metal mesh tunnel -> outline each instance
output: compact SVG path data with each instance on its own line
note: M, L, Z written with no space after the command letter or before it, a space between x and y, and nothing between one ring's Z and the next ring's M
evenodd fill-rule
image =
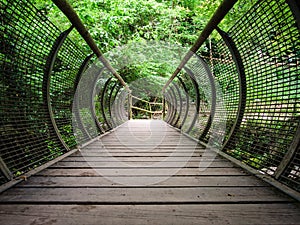
M199 50L195 51L179 73L168 85L163 93L163 120L204 145L217 148L221 153L255 171L279 187L299 197L300 185L300 21L300 9L299 2L295 0L261 0L254 4L250 10L228 31L223 31L215 24L214 30L221 38L209 55ZM21 0L0 0L0 168L0 184L4 185L21 177L60 156L75 151L95 139L121 125L131 118L132 97L130 91L118 78L112 68L98 58L93 48L88 55L83 51L69 38L69 34L76 31L76 24L65 31L61 31L29 1Z

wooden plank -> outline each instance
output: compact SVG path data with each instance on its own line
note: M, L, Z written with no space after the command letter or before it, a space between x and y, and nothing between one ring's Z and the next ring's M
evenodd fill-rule
M150 182L153 177L117 177L120 183L116 183L104 177L47 177L35 176L21 183L16 187L82 187L124 187L124 183L131 179L135 181L134 179L141 179ZM165 179L158 183L153 184L153 186L166 187L221 187L233 187L240 186L238 187L255 186L269 186L269 185L253 177L243 176L219 176L216 180L216 176L205 176L203 177L166 177Z
M120 160L124 160L125 157L129 162L132 158L134 160L139 158L143 159L148 158L153 158L155 162L156 161L161 161L165 159L168 159L168 161L176 161L180 162L185 161L202 161L200 162L208 161L212 161L216 159L223 159L217 156L200 156L202 157L194 156L189 157L183 156L174 157L176 156L169 157L165 156L148 157L136 155L128 156L116 156L112 157L104 156L87 156L89 155L80 157L80 158L84 159L87 161L105 161L109 160L110 161L114 160L115 161L116 159L120 161ZM71 159L73 158L71 157L70 157ZM74 158L79 158L77 157L76 157Z
M151 169L150 168L144 169L131 168L125 169L92 169L94 168L86 169L67 169L48 169L41 172L36 175L43 176L170 176L174 170L174 169L163 168ZM232 168L207 168L202 171L189 168L182 168L174 175L177 176L223 176L225 175L230 176L241 175L239 176L248 175L245 171L238 168Z
M177 225L188 224L192 225L207 224L214 224L221 225L225 224L232 225L242 225L265 224L281 225L285 224L294 225L298 225L300 220L299 208L293 204L288 204L275 203L271 204L211 204L199 205L195 204L187 205L29 205L0 205L0 224L10 225L39 224L64 225L87 224L107 225L108 224L143 224L147 225L160 224L172 224Z
M144 144L147 143L152 144L156 143L160 144L169 144L174 145L178 144L185 145L189 145L196 146L197 144L192 140L184 136L182 138L178 137L169 137L171 136L163 137L158 136L156 137L149 137L145 136L145 137L142 136L138 138L138 137L131 138L129 137L117 137L105 136L105 137L95 143L94 146L97 142L97 144L104 143L104 144L115 143L132 143L132 142Z
M160 163L160 167L182 167L183 163L185 163L184 161L180 162L173 161L169 161L161 163L160 161L152 161L148 162L143 161L133 162L126 161L126 162L121 161L117 162L116 161L108 162L104 161L96 162L98 161L86 162L87 161L78 162L70 161L72 162L61 161L50 167L53 168L63 168L74 167L78 168L83 167L87 167L108 168L127 168L128 166L141 167L145 166L149 167L150 166L154 166ZM206 162L209 163L209 167L216 167L220 168L235 167L233 163L229 162L219 161L215 161L217 162L211 161L213 162ZM188 162L183 166L186 168L196 168L196 169L202 166L207 166L206 163L203 165L198 161L194 161L192 162Z
M299 207L295 204L290 204L293 200L238 167L218 156L213 152L208 152L202 147L196 145L189 141L183 141L183 145L177 145L173 141L176 134L177 139L183 136L168 126L163 121L155 122L156 128L152 133L147 132L149 121L129 121L110 134L103 137L105 141L91 143L80 152L69 157L32 177L0 195L0 224L168 224L299 224ZM156 145L150 142L142 144L138 142L131 143L129 132L141 139L146 138L151 134L153 139L159 139L159 135L167 135L165 141ZM113 157L100 152L103 142ZM172 149L178 147L178 153L175 157L170 157ZM121 135L126 141L117 138L113 134ZM167 132L162 132L162 127L166 128ZM149 186L141 186L147 182ZM153 168L153 164L160 165ZM202 166L198 167L200 162ZM193 156L189 157L192 152Z
M165 145L167 146L158 145L160 146L148 145L150 146L144 145L130 145L136 147L136 150L147 150L151 147L156 147L151 150L163 151L166 150L173 150L173 152L176 148L176 150L185 151L202 151L200 152L206 151L205 149L201 147L187 146L173 146ZM128 146L118 145L98 145L96 146L88 146L83 149L80 150L83 151L89 151L102 149L104 148L110 150L124 150L128 149Z
M191 203L214 203L226 202L230 203L253 202L270 202L291 201L291 199L269 187L190 187L184 188L180 187L174 188L154 187L142 186L144 187L124 188L85 188L18 188L16 187L5 192L5 195L0 195L0 201L5 202L9 202L48 203L55 202L59 204L68 203L81 203L92 204L99 203L103 204L116 203L128 204L141 203L162 203L166 204L171 203L180 203L184 204Z
M133 153L131 152L138 153L143 153L147 152L152 153L171 153L175 152L186 153L208 153L212 154L214 153L213 152L201 150L189 149L171 149L149 148L143 147L145 148L136 148L132 149L128 147L124 148L108 148L102 147L104 148L99 148L87 149L81 150L80 153L86 153L84 154L93 153L101 153L105 152L118 153ZM218 154L213 154L215 155L217 155Z
M109 162L113 162L116 160L112 158L94 157L89 157L75 156L71 156L59 161L62 162ZM131 162L156 162L160 161L161 157L118 157L118 160L126 162L126 161ZM198 162L202 161L215 162L224 162L231 163L231 162L225 159L218 156L215 158L206 158L194 157L190 158L189 162ZM169 161L180 162L184 162L189 158L183 157L181 158L177 157L173 157L168 160Z
M148 152L134 152L136 151L128 152L102 152L98 151L100 152L79 152L74 154L74 156L78 156L80 155L84 157L87 156L101 156L105 157L106 156L110 157L114 156L119 157L190 157L188 156L201 157L202 155L203 154L205 156L216 156L216 153L196 153L192 152L167 152L152 152L154 153Z

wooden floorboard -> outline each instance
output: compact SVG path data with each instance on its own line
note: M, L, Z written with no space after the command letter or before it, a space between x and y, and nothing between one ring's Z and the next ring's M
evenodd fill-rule
M95 224L99 225L116 224L128 224L133 225L150 224L148 225L158 224L167 225L165 224L197 225L202 224L206 225L215 224L225 225L227 224L250 225L258 224L263 225L272 224L276 225L291 224L299 224L300 219L299 208L293 204L288 204L277 203L273 204L206 204L202 205L196 204L186 205L182 204L170 205L71 205L32 205L28 204L24 205L0 205L0 223L7 225L20 225L29 224L36 225L49 224L78 225Z
M125 123L113 132L95 141L72 155L53 165L6 191L0 195L0 224L36 224L182 224L300 224L300 212L299 203L268 184L245 171L239 167L213 152L206 149L161 121L152 121L138 120Z

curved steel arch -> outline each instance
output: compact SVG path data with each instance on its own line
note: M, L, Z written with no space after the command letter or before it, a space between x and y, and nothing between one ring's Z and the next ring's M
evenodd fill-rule
M187 118L189 109L189 95L188 90L185 84L180 76L177 77L177 78L179 81L184 90L184 91L186 98L186 108L185 113L183 117L182 121L179 127L181 129Z
M45 70L43 82L43 97L45 105L48 111L48 115L50 119L53 129L56 133L57 137L63 146L67 151L71 151L69 147L63 139L56 123L54 116L53 110L51 104L50 89L50 85L51 75L53 70L54 64L57 58L59 51L70 32L72 31L74 27L72 25L69 29L61 33L59 37L56 39L49 56L48 57L45 67Z

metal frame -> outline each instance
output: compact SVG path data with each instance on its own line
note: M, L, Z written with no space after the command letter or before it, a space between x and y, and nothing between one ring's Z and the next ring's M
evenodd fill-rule
M91 102L90 107L91 107L90 109L96 125L100 134L104 134L106 132L103 128L99 122L99 121L96 114L95 103L94 97L98 94L94 92L96 91L96 85L99 78L102 74L104 70L104 67L102 67L98 73L98 74L95 78L93 82L94 85L92 90L91 97Z
M205 127L200 137L199 136L199 140L204 140L210 129L215 116L216 108L216 98L217 98L216 94L216 90L214 77L209 67L205 61L198 55L196 54L198 58L198 60L200 60L208 76L211 89L212 97L211 102L211 106L209 118Z
M106 82L102 90L100 103L101 105L101 109L102 115L110 131L112 128L112 127L110 123L111 122L108 122L105 112L105 96L108 86L112 79L113 78L109 78Z
M286 1L289 5L290 9L292 12L297 23L298 28L300 31L300 4L298 0L286 0Z
M180 83L183 88L186 98L186 108L185 113L183 117L182 121L179 127L181 129L185 122L187 118L189 109L189 98L188 91L185 84L180 76L178 76L177 79L178 79Z
M81 78L88 65L90 61L93 56L93 54L89 54L91 55L87 56L81 65L77 74L76 79L74 85L75 94L74 101L76 102L72 103L75 105L76 109L74 113L74 115L78 124L78 125L83 132L86 140L91 139L93 139L92 138L89 133L86 129L82 121L78 107L79 102L78 104L77 92L77 88Z
M198 119L199 115L200 105L200 97L199 86L195 77L191 70L186 67L184 67L184 68L186 72L189 76L193 84L194 88L194 89L196 92L196 111L194 115L194 117L190 126L186 132L186 133L190 133L195 124L197 119Z
M11 180L13 179L13 175L3 160L1 156L0 157L0 169L3 175L4 175L7 180Z
M176 97L175 92L172 86L169 87L170 91L170 97L173 111L172 109L172 115L171 119L169 123L173 126L175 126L174 120L176 121L175 119L177 115L177 101ZM174 82L173 85L174 86L175 86Z
M45 104L45 106L48 110L48 114L51 121L52 126L57 136L57 137L61 143L67 151L70 151L70 149L61 136L60 132L57 126L54 116L51 104L50 89L50 83L52 71L59 51L70 32L72 31L74 27L72 25L69 29L61 33L59 37L58 37L53 45L50 55L48 57L47 62L45 66L44 78L43 83L43 96Z
M130 92L128 95L128 120L131 120L132 118L132 95Z
M109 105L109 112L111 120L111 124L112 124L114 128L116 125L116 124L112 115L112 98L114 99L115 99L116 95L114 95L114 98L113 97L113 93L118 84L116 81L115 83L111 89L110 90L108 99ZM116 94L118 91L117 89L117 91Z
M289 165L293 158L296 153L296 152L300 145L300 122L299 122L297 130L295 134L292 142L289 148L285 154L285 155L278 167L275 173L275 178L277 179L287 170Z
M180 90L177 85L178 84L174 83L174 86L178 94L179 100L179 112L176 110L178 114L178 116L174 123L174 126L179 128L181 126L178 126L178 123L181 117L182 111L182 99L181 95ZM175 96L176 98L176 95ZM176 102L177 104L177 101Z
M231 142L239 130L242 120L243 119L246 106L247 90L247 84L245 71L242 59L238 50L234 42L230 36L219 28L215 28L223 39L229 50L235 63L238 72L239 86L239 102L236 120L231 129L228 137L226 141L223 145L223 149L224 151L228 147L228 143Z
M124 106L124 102L118 96L123 93L122 92L120 93L121 89L122 91L122 87L117 81L116 83L112 89L109 100L110 102L110 115L114 123L114 118L112 114L113 110L116 116L117 122L113 124L116 126L116 127L120 125L120 121L122 121L121 105L122 106ZM113 89L116 89L115 93L113 95ZM114 108L111 107L114 105ZM114 103L116 104L113 104Z
M169 97L169 92L167 91L165 92L164 93L165 105L167 105L168 110L166 114L165 120L168 124L169 122L171 117L172 111L172 106L170 102L171 102L170 95Z

